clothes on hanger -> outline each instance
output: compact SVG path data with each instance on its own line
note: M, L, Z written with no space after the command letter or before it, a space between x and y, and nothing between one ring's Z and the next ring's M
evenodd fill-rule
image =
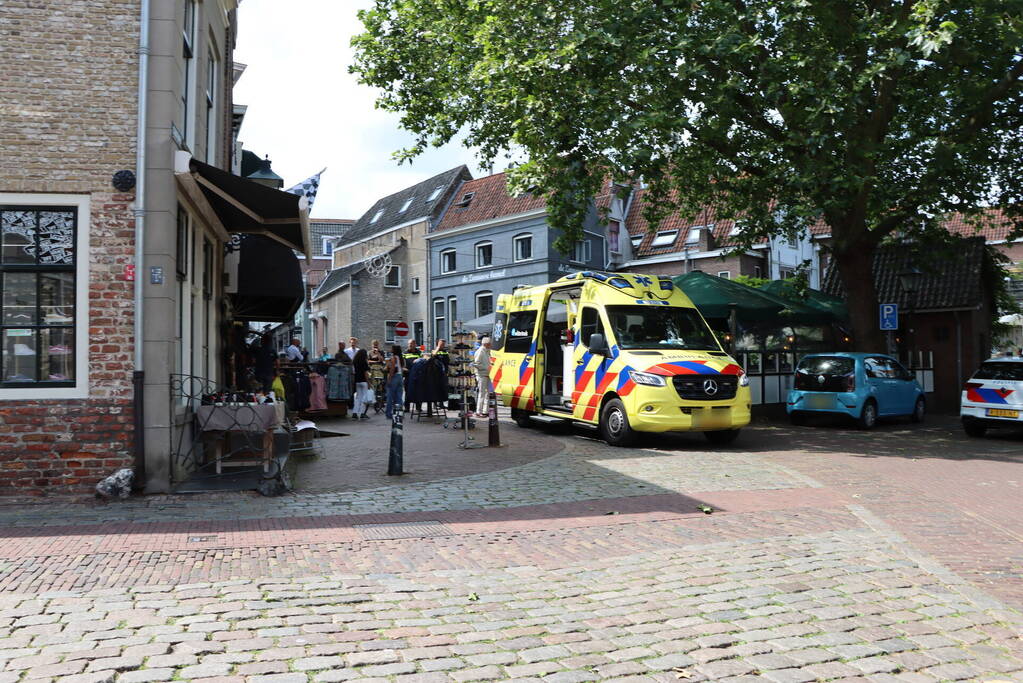
M327 399L331 401L347 401L352 399L353 379L352 367L350 363L332 364L328 369L326 378L327 390Z
M309 400L309 411L322 411L327 409L327 405L326 401L327 397L326 381L323 375L315 372L309 374L309 378L311 389Z
M409 372L409 384L407 401L416 404L427 403L434 404L447 402L447 379L443 362L439 359L434 357L426 357L415 361L412 365Z

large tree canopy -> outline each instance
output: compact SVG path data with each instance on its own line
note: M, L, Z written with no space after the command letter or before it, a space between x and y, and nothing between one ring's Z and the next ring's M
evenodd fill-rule
M417 145L401 153L410 156L463 134L484 160L496 159L508 148L521 148L530 160L513 171L513 182L551 192L550 221L564 232L562 248L577 238L588 201L606 173L622 180L641 176L650 186L652 224L673 205L692 215L708 205L719 218L743 217L746 243L822 220L831 228L834 259L844 280L856 294L849 301L859 346L876 346L875 293L869 267L876 246L892 234L933 236L938 217L950 211L973 212L986 205L1002 206L1023 226L1023 0L567 0L378 0L360 15L367 31L354 39L356 72L363 82L380 88L379 106L402 114L402 125L417 135Z

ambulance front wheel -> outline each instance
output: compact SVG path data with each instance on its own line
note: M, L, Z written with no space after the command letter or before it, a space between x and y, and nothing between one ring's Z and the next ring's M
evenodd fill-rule
M520 427L525 428L531 426L530 413L520 409L513 409L511 411L511 416L514 422Z
M620 399L615 398L608 401L604 406L601 412L599 427L602 438L611 446L622 447L630 446L636 439L636 433L630 426L624 404Z

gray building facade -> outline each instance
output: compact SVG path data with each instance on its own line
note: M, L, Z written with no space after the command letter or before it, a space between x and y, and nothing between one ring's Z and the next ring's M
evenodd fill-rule
M475 321L484 330L491 319L498 296L513 292L516 288L548 283L572 272L591 269L604 269L606 264L605 237L595 209L590 215L584 227L585 236L567 257L552 246L558 234L548 225L544 198L527 195L516 197L507 194L504 173L465 182L455 193L452 201L435 231L426 237L429 244L430 305L427 335L432 345L440 338L450 339L452 331L461 329L460 323Z

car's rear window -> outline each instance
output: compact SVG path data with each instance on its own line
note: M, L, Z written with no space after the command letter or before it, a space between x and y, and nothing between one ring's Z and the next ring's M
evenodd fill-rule
M1023 363L1013 362L984 362L974 375L972 379L991 380L1023 381Z
M854 359L845 357L836 357L817 356L802 359L795 370L799 373L818 375L847 375L853 373L854 369Z

